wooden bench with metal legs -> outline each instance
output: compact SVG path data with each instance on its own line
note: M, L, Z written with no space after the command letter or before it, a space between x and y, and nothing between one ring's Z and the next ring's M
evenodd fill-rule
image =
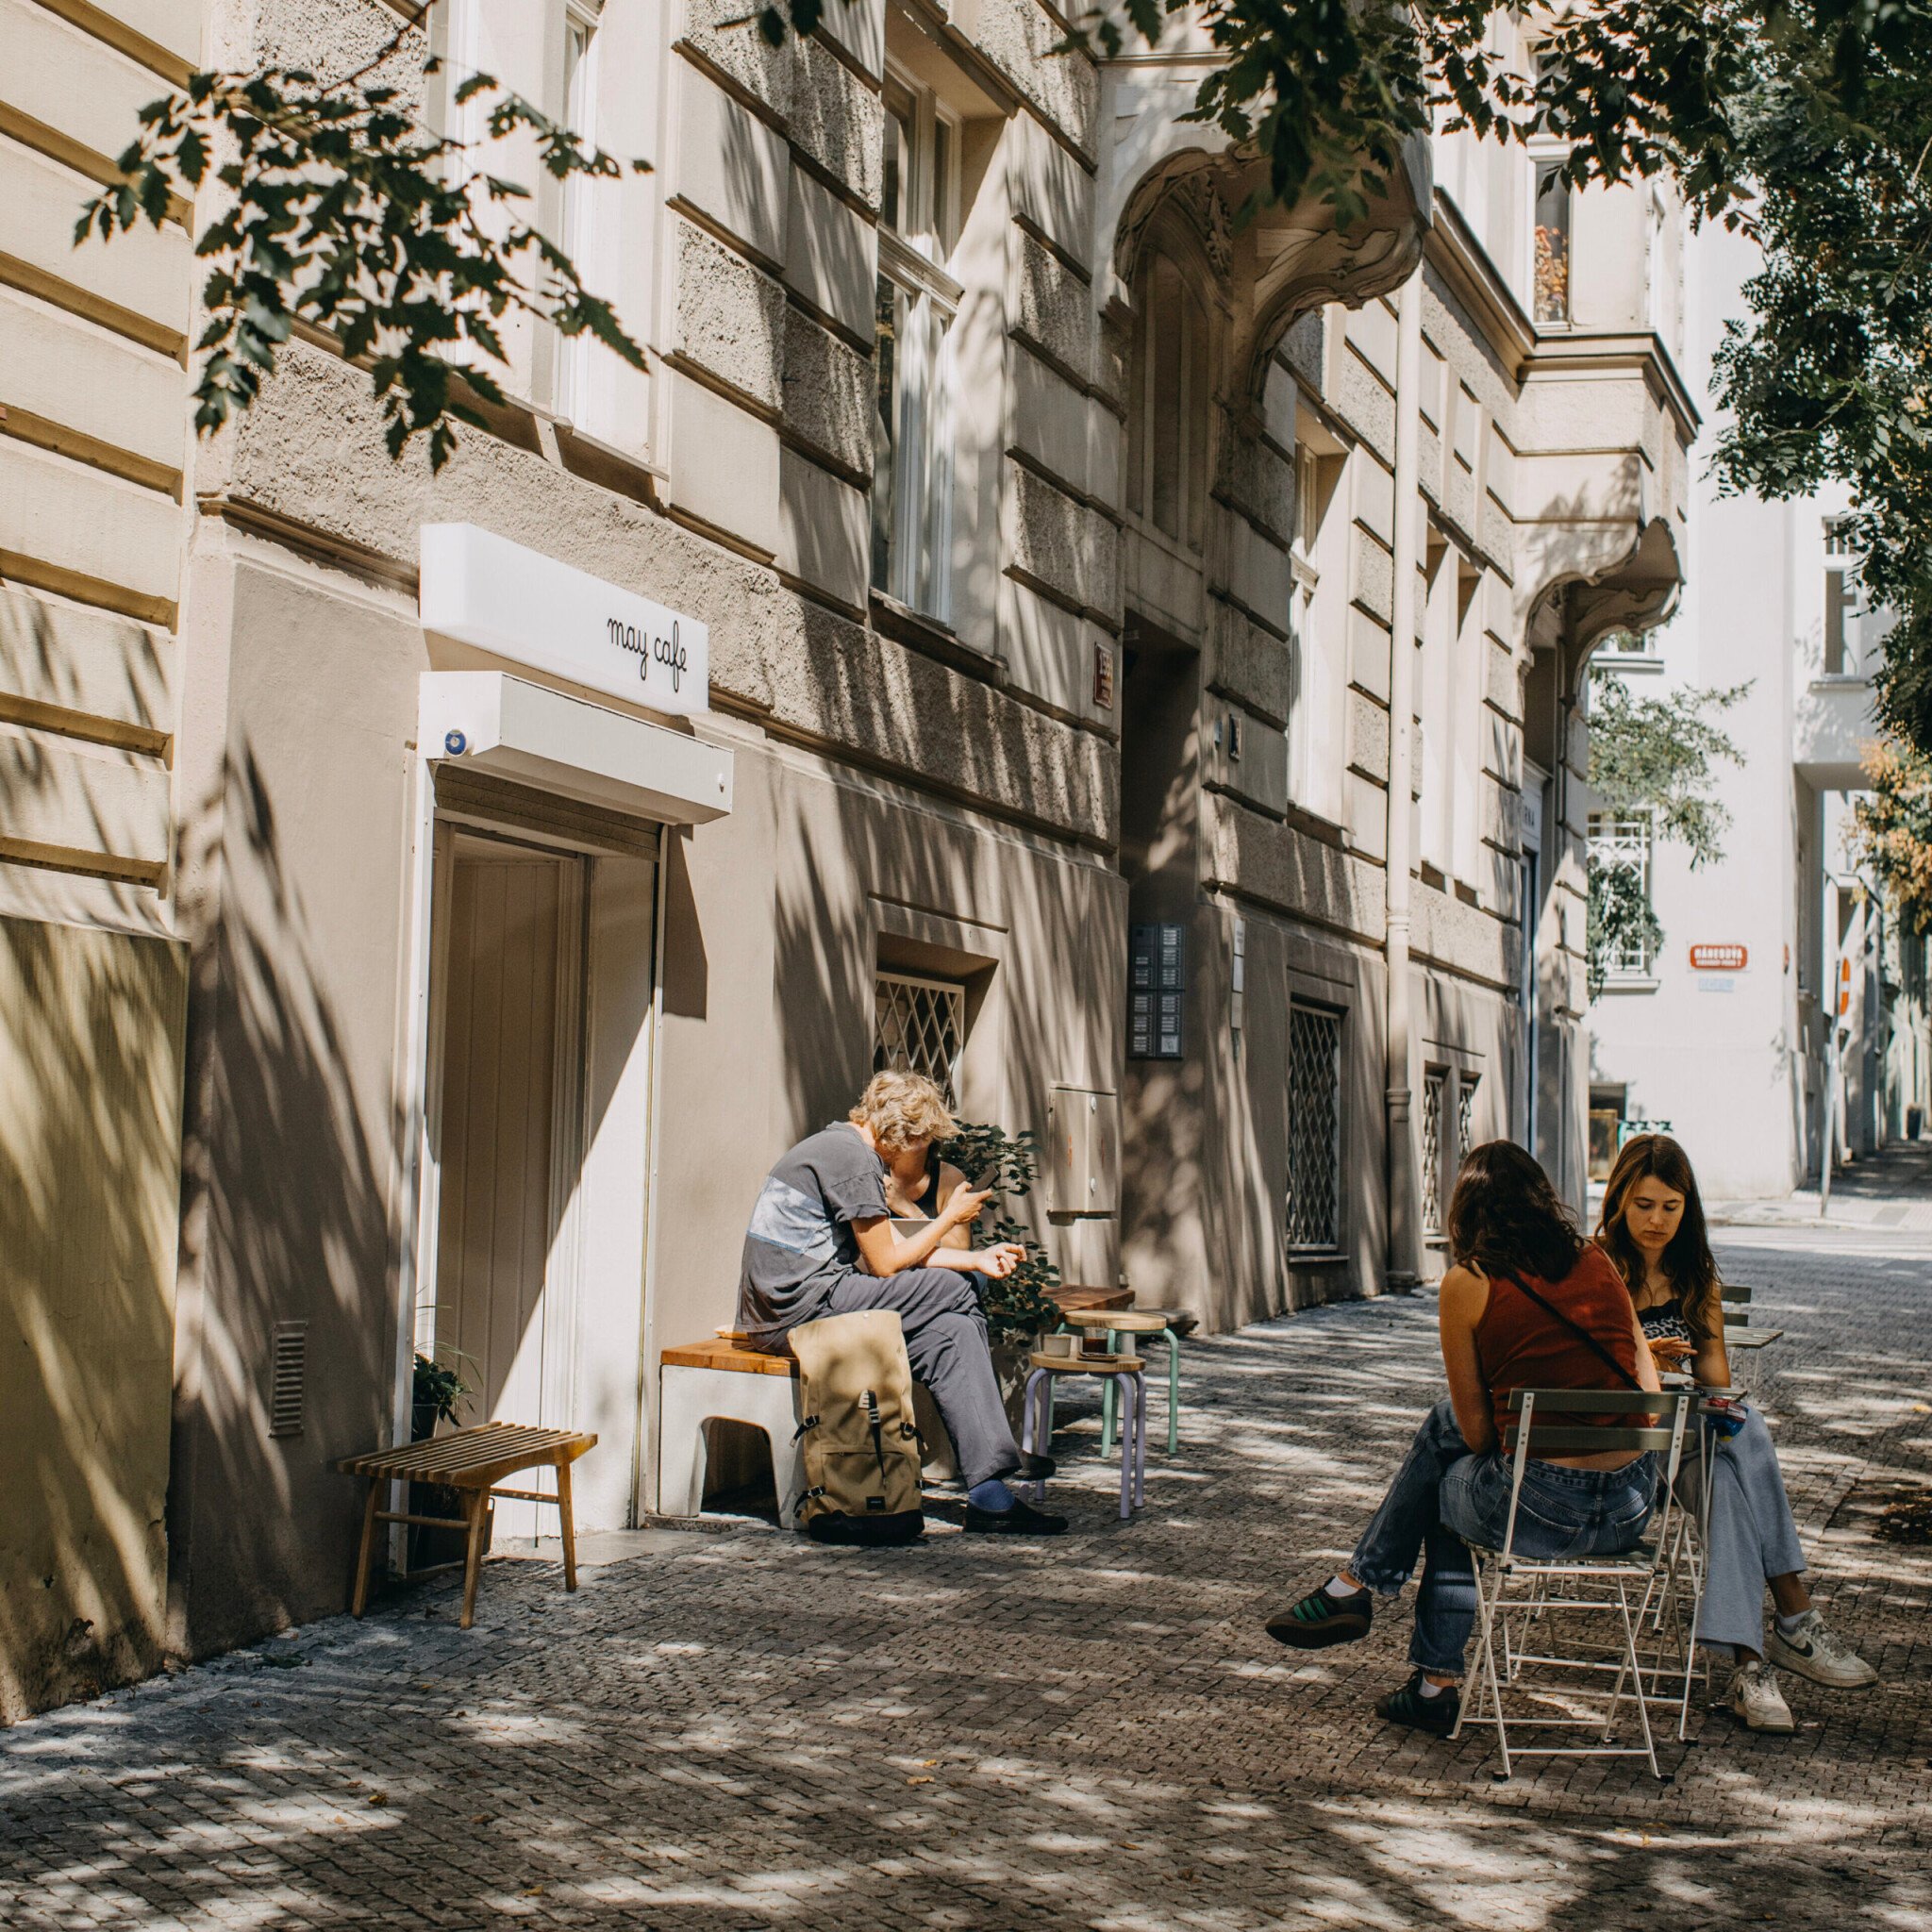
M596 1434L502 1423L480 1425L341 1460L340 1472L367 1478L368 1487L351 1612L359 1619L365 1611L378 1524L398 1524L461 1529L467 1534L460 1628L472 1626L485 1532L493 1497L553 1504L559 1511L566 1590L577 1589L570 1465L597 1443ZM391 1481L421 1482L457 1489L462 1493L462 1518L436 1517L381 1508L383 1486ZM556 1470L557 1494L499 1487L509 1476L544 1466Z

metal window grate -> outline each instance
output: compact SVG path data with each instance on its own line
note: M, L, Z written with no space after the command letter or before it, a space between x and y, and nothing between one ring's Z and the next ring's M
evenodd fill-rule
M1333 1251L1340 1243L1341 1073L1341 1014L1294 1004L1290 1012L1289 1068L1290 1103L1287 1236L1290 1249Z
M923 1074L938 1084L950 1107L957 1104L957 1074L965 1033L965 988L958 983L883 970L876 974L874 1071L902 1070Z
M1424 1081L1422 1113L1422 1161L1421 1183L1423 1226L1425 1235L1437 1235L1441 1227L1442 1119L1447 1080L1445 1069L1426 1069Z
M1458 1099L1457 1138L1457 1141L1458 1164L1469 1156L1474 1143L1474 1108L1479 1081L1479 1075L1465 1074L1461 1077Z
M275 1438L300 1436L304 1431L307 1322L284 1322L276 1324L273 1330L269 1397L270 1437Z

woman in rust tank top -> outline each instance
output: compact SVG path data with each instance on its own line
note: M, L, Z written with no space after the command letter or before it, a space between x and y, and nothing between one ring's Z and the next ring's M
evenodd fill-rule
M1501 1445L1501 1422L1511 1391L1520 1387L1657 1391L1657 1375L1624 1280L1601 1250L1582 1240L1539 1163L1514 1143L1496 1141L1473 1149L1460 1169L1447 1221L1455 1264L1441 1283L1438 1319L1449 1393L1430 1413L1346 1567L1268 1622L1269 1634L1296 1648L1322 1648L1367 1635L1374 1594L1394 1598L1423 1557L1407 1682L1376 1704L1386 1719L1440 1735L1453 1728L1476 1598L1473 1561L1464 1540L1494 1547L1506 1535L1512 1471ZM1516 1522L1516 1547L1525 1556L1547 1558L1610 1553L1633 1547L1649 1519L1658 1478L1653 1457L1611 1451L1527 1462Z

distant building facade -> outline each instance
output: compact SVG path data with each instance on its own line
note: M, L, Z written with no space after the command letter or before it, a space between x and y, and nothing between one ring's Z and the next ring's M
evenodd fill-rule
M1042 1133L1047 1169L1028 1208L1070 1281L1118 1281L1218 1326L1434 1273L1455 1158L1478 1138L1524 1138L1580 1201L1585 1159L1583 666L1602 635L1656 622L1677 593L1694 411L1675 372L1675 212L1646 188L1569 194L1547 161L1455 138L1423 142L1346 235L1314 204L1235 224L1255 171L1184 119L1208 49L1190 37L1109 64L1051 54L1065 27L1039 0L853 0L808 42L771 51L723 3L437 7L429 25L453 75L485 68L655 172L558 194L541 213L651 352L644 375L532 325L511 339L513 403L439 475L385 459L364 375L307 337L239 427L197 445L182 407L194 301L190 215L107 248L69 249L74 208L150 96L198 63L338 65L394 30L392 10L5 0L0 218L0 696L10 761L0 802L8 1152L32 1206L7 1260L8 1415L31 1414L53 1503L0 1540L4 1578L53 1576L30 1624L0 1631L0 1706L8 1713L341 1607L358 1502L333 1459L409 1429L412 1356L457 1361L483 1414L595 1427L578 1522L617 1525L656 1509L658 1355L731 1320L742 1219L772 1158L892 1061L932 1071L968 1117ZM97 1227L106 1261L57 1237Z
M1667 625L1596 660L1636 694L1749 687L1718 721L1741 751L1741 764L1717 767L1714 790L1731 815L1722 862L1692 872L1684 848L1658 840L1648 814L1591 814L1592 848L1641 871L1665 936L1660 948L1618 959L1591 1015L1592 1171L1605 1173L1621 1136L1665 1122L1694 1158L1706 1191L1733 1199L1780 1195L1819 1176L1832 1080L1840 1154L1861 1155L1902 1134L1928 1103L1925 943L1889 921L1849 842L1852 799L1866 784L1862 756L1876 734L1872 678L1887 620L1866 604L1835 502L1725 496L1701 479L1690 506L1685 601ZM1711 228L1688 242L1689 378L1711 421L1710 362L1757 260L1752 244Z

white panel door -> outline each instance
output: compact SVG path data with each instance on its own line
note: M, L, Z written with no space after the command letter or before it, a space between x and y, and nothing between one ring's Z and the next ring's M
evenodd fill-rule
M456 1367L472 1391L463 1418L573 1426L576 1285L570 1210L579 1152L582 1080L583 859L461 833L455 840L439 959L443 967L435 1334L440 1357ZM520 1537L539 1533L537 1506L508 1501L498 1505L497 1534ZM540 1529L555 1535L554 1513L546 1510Z

